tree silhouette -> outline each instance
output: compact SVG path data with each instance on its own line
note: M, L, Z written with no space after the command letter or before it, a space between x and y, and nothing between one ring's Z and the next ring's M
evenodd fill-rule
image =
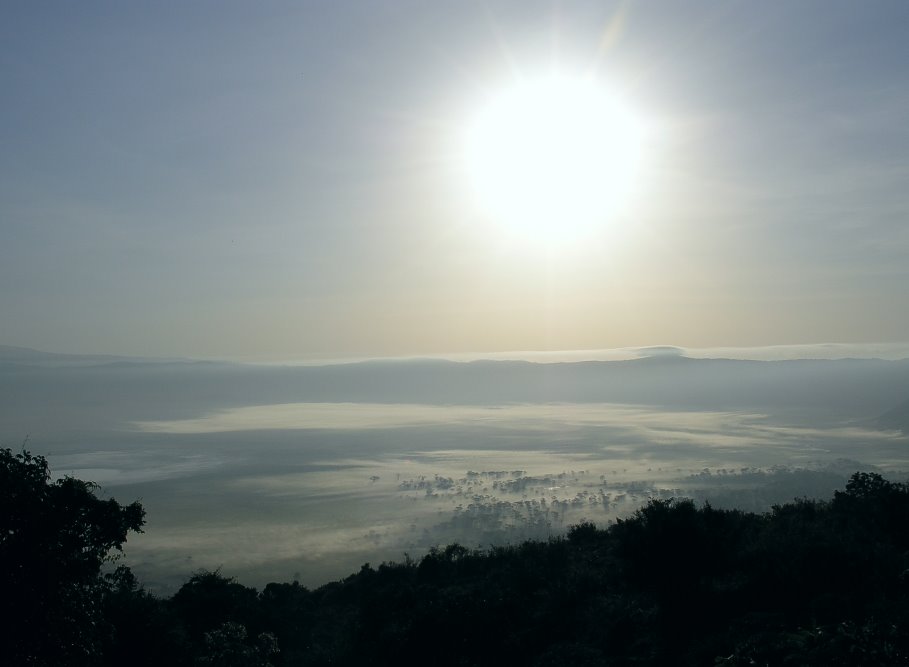
M2 632L8 634L2 649L11 664L89 664L96 661L103 642L106 627L101 611L104 581L100 574L102 564L111 559L111 550L121 550L129 531L141 531L145 512L138 501L124 507L112 499L106 500L96 497L98 486L69 476L52 482L46 458L23 451L15 455L10 449L0 449L0 591L0 614L5 620Z

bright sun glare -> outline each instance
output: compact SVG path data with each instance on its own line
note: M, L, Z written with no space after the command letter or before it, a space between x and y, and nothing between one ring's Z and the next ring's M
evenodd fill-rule
M538 78L521 80L491 96L468 124L465 143L465 166L478 205L487 217L526 239L551 244L574 240L610 223L626 205L637 178L643 134L640 121L617 95L592 77L549 74Z

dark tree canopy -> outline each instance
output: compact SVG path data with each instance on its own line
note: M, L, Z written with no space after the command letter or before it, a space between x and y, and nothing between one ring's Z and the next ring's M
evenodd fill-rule
M66 477L52 482L44 458L0 449L0 610L6 618L0 664L42 665L267 667L361 665L485 665L654 667L793 665L809 667L909 665L909 487L872 473L858 473L829 501L800 499L761 514L716 509L684 499L652 500L629 517L603 529L587 522L572 527L565 537L474 550L457 544L434 548L422 559L364 567L346 579L309 590L298 583L270 583L261 593L217 572L198 571L169 599L148 594L125 566L101 577L101 566L143 522L142 506L99 499L95 485Z
M138 501L123 507L115 500L98 498L96 484L68 477L52 481L46 458L25 452L15 453L9 449L0 449L0 590L0 613L5 620L2 631L9 634L2 649L11 664L90 664L94 661L105 631L100 604L104 581L101 575L101 565L112 558L111 550L120 551L129 531L141 531L145 512Z

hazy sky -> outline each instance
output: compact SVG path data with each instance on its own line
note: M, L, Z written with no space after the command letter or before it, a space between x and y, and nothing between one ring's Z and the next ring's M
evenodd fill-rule
M0 342L59 351L268 359L654 345L721 346L907 340L909 328L909 2L519 2L5 2L0 18ZM534 77L556 61L561 71L594 72L602 86L622 98L648 132L628 204L575 242L534 243L475 204L461 158L465 128L483 103L518 77Z

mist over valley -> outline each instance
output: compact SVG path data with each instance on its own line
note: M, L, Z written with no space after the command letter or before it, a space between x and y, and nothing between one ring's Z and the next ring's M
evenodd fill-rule
M53 355L5 347L0 370L2 442L48 456L55 474L97 481L108 496L141 500L149 515L145 533L129 538L126 561L152 590L173 591L193 570L222 568L249 585L296 578L312 586L344 576L362 564L425 554L431 546L453 543L482 547L556 536L583 520L606 525L642 506L650 498L688 497L717 506L760 511L800 496L826 497L857 470L874 470L899 479L906 474L905 404L909 383L909 360L858 359L764 361L702 358L646 351L636 360L545 363L498 360L383 360L316 366L293 366Z

